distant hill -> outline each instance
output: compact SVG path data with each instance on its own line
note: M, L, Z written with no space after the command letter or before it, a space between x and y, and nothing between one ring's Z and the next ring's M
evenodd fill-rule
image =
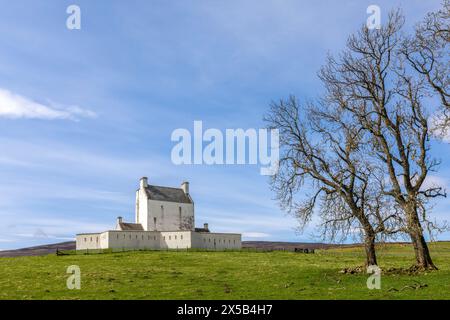
M260 241L242 241L242 249L271 250L279 250L294 251L295 248L308 249L327 249L339 247L357 247L363 244L336 244L316 243L294 242L282 242ZM56 253L56 249L63 250L75 250L76 246L75 241L69 241L60 243L37 246L13 250L0 251L0 257L36 256L46 255ZM400 244L408 244L406 243L399 243Z
M285 250L292 251L296 248L306 249L325 249L333 247L342 246L335 244L315 243L293 242L282 242L260 241L242 241L242 247L248 249L276 250Z
M50 254L55 253L57 249L64 250L75 250L76 244L74 240L69 242L65 242L53 244L37 246L19 249L14 250L10 250L0 251L0 257L8 257L29 256L37 256Z
M292 251L296 248L321 249L325 249L340 246L342 245L319 243L284 242L256 241L243 241L241 246L245 249L270 250L281 250ZM65 242L31 247L12 250L0 251L0 257L37 256L38 256L56 253L56 249L63 250L75 250L76 246L74 240L69 242Z

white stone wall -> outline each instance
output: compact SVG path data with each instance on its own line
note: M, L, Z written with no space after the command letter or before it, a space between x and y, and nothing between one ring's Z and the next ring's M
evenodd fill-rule
M81 234L76 237L76 250L97 249L147 249L151 250L180 249L186 249L193 248L214 250L235 249L241 249L241 234L215 233L203 233L187 231L156 232L154 231L107 231L100 234Z
M160 232L134 231L107 231L108 240L108 244L107 248L116 249L160 249Z
M139 189L136 194L135 222L141 224L146 231L179 231L194 230L195 223L194 216L194 203L180 203L164 201L152 200L148 199L147 195L144 189Z
M194 232L188 231L183 232L181 231L178 231L174 232L161 232L161 236L160 247L162 249L187 249L192 248L192 233Z
M194 248L214 250L235 249L241 249L242 245L241 236L240 234L222 233L195 232L193 235L192 247Z
M194 218L194 205L187 203L180 203L152 200L147 200L148 216L148 220L146 225L144 225L144 229L151 231L184 231L189 230L193 231L195 223Z
M101 246L100 234L96 234L90 233L88 234L80 234L76 236L76 250L97 249L103 248Z
M104 232L100 234L100 247L101 249L108 248L109 246L109 232Z
M135 221L136 223L140 223L146 231L153 231L149 229L148 228L148 200L147 195L144 189L139 189L136 193L136 206Z

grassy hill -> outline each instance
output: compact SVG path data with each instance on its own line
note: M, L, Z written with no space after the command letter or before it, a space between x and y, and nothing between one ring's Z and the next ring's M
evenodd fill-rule
M416 274L407 272L387 271L392 268L407 268L413 264L413 251L411 246L399 244L383 245L378 248L380 265L384 270L381 279L381 290L369 290L366 286L367 274L343 274L338 272L346 267L354 267L360 265L363 260L363 249L359 247L319 250L314 254L303 254L279 251L269 252L201 252L197 251L181 252L170 252L147 251L58 256L54 255L7 258L0 258L0 299L450 299L450 242L430 243L432 254L439 271ZM70 290L66 288L67 268L71 265L78 265L81 270L81 290Z

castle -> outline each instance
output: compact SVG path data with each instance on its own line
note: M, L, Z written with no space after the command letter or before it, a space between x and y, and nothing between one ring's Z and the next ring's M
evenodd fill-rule
M140 186L136 193L135 223L128 223L123 221L122 217L118 217L115 230L111 230L98 233L90 233L76 234L76 250L103 249L187 249L191 248L206 249L241 249L241 234L215 233L210 232L208 224L204 224L203 228L195 228L194 202L189 192L189 182L183 182L180 188L157 186L148 184L148 179L144 176L140 181Z

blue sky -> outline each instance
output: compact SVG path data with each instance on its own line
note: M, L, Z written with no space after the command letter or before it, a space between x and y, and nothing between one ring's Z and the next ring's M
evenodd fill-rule
M202 120L205 128L259 128L270 101L294 94L301 98L314 98L321 89L316 73L328 52L337 52L344 47L346 37L367 20L366 8L371 4L380 5L383 16L390 8L401 5L406 15L408 27L420 20L426 12L439 8L440 1L279 1L258 0L188 1L55 1L0 1L0 104L15 108L14 102L29 108L15 116L0 113L0 250L68 240L79 232L94 232L112 228L118 214L131 221L134 217L134 193L140 177L146 175L152 184L177 186L184 180L189 180L196 207L197 226L208 221L213 231L242 232L245 240L317 241L312 224L302 235L295 232L296 222L279 210L268 185L268 178L260 175L258 166L174 166L170 159L172 131L177 128L192 129L194 120ZM440 172L431 178L450 186L450 145L441 142L433 150L443 161ZM82 15L82 30L68 30L66 8L72 4L79 5ZM445 199L435 204L434 215L438 220L448 219L449 200ZM450 238L447 232L440 239Z

